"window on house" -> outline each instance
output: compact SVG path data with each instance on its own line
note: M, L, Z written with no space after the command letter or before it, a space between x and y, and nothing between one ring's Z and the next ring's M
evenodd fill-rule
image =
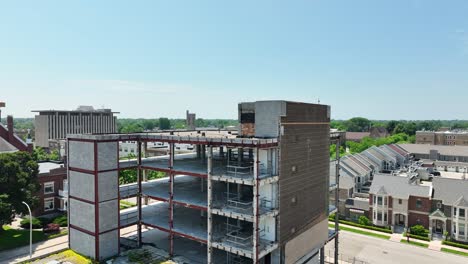
M402 199L399 199L398 202L401 206L402 203Z
M382 221L382 213L378 213L377 215L377 219L378 221Z
M422 202L419 198L416 202L416 208L420 209L421 207L422 209Z
M454 224L453 227L453 233L455 234L457 230L456 229L456 224Z
M459 235L464 236L465 234L465 225L464 223L460 223L458 227L458 231L459 229L458 233Z
M464 218L465 216L465 209L460 208L459 211L459 217Z
M54 193L54 182L48 182L44 183L44 194L47 194Z
M378 205L382 205L382 198L380 195L378 198Z
M54 198L48 198L44 199L44 211L49 211L54 210L55 206L54 208Z
M387 220L387 213L384 213L384 222L388 221Z
M376 204L376 196L373 196L373 204Z
M453 209L453 216L456 216L457 214L457 209L455 206Z
M373 218L376 219L376 212L374 210L373 214Z

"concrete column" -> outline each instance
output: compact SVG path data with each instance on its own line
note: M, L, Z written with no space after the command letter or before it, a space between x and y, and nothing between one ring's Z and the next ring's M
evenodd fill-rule
M222 159L224 156L224 147L222 146L219 147L219 152Z
M259 263L259 207L259 183L258 179L259 175L258 176L259 167L258 169L259 163L259 151L257 147L256 152L254 158L255 160L254 165L253 198L253 263L255 264Z
M243 159L243 148L238 148L238 166L241 166Z
M203 161L205 161L207 157L206 156L206 145L201 145L201 156Z
M174 195L174 174L171 172L169 176L169 226L170 230L169 237L169 248L170 246L169 255L172 257L174 254L174 236L173 232L174 224L174 205L173 201ZM169 168L172 172L174 165L175 144L173 143L169 143Z
M142 165L141 158L141 143L139 140L137 143L137 182L138 186L137 201L138 212L137 233L137 237L138 237L137 241L138 247L142 247L142 174L141 163Z
M99 261L112 257L118 254L120 249L119 240L119 210L118 163L117 157L118 149L118 142L84 142L68 140L68 168L69 176L68 180L70 196L68 202L69 218L69 244L70 248L79 253L88 256Z
M195 145L196 149L196 155L197 159L200 159L201 157L201 145Z
M207 231L208 235L207 242L207 263L209 264L213 264L212 253L212 210L212 204L213 200L212 193L212 171L213 163L212 159L213 151L213 147L209 146L208 152L207 171L208 178L207 179L207 200L208 204L207 213Z

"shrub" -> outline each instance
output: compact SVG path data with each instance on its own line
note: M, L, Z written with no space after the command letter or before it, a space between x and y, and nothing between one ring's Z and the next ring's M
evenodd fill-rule
M468 250L468 245L466 244L459 243L446 240L442 241L442 244L455 247L466 249Z
M353 222L341 220L339 222L343 224L345 224L353 226L367 229L371 230L378 231L390 234L394 233L389 229L387 228L384 228L372 226L361 225Z
M37 217L38 221L39 219L40 221L42 224L42 225L46 225L52 222L52 219L51 218L43 217Z
M335 219L335 213L329 215L329 220L334 221Z
M151 259L152 257L151 253L147 250L145 249L141 250L135 250L129 253L128 256L128 260L132 262L136 262L139 263L146 260Z
M48 223L46 227L44 227L43 232L46 233L56 233L60 232L60 226L59 224L51 223L49 225Z
M43 225L40 219L32 217L32 225L33 229L43 228L42 227ZM22 219L20 223L20 226L25 229L29 229L30 227L30 223L29 216L28 218Z
M370 224L370 220L365 216L360 216L358 220L358 222L360 225L369 226Z
M429 237L425 236L421 236L410 234L409 233L409 237L415 239L423 240L426 241L430 241ZM407 235L407 233L404 233L403 236L406 237Z
M426 237L428 237L429 231L430 230L425 229L424 226L420 225L415 225L410 228L411 234L412 235Z
M52 223L57 224L61 227L65 227L69 224L68 223L67 215L63 215L61 216L60 216L56 218L52 221Z

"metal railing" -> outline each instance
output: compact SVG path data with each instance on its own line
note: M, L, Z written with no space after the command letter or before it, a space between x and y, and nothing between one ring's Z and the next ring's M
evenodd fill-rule
M230 175L235 176L239 176L241 177L249 175L253 175L253 166L243 166L227 165L227 174Z

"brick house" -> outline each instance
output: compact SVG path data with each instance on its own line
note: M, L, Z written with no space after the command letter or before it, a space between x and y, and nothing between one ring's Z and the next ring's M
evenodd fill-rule
M429 216L430 222L430 229L433 234L443 234L446 230L454 240L464 242L468 242L468 181L459 179L441 178L438 177L433 179L433 185L434 191L432 203L432 211Z
M418 180L414 180L410 177L375 174L369 193L369 214L374 225L389 227L410 227L419 224L423 225L425 228L429 228L429 215L431 211L431 201L432 187L428 185L422 185L418 183Z
M67 211L67 199L68 195L67 188L67 173L66 168L63 163L47 162L39 162L39 169L38 180L41 187L37 195L39 198L39 205L34 209L33 207L33 215L38 216L52 214Z

